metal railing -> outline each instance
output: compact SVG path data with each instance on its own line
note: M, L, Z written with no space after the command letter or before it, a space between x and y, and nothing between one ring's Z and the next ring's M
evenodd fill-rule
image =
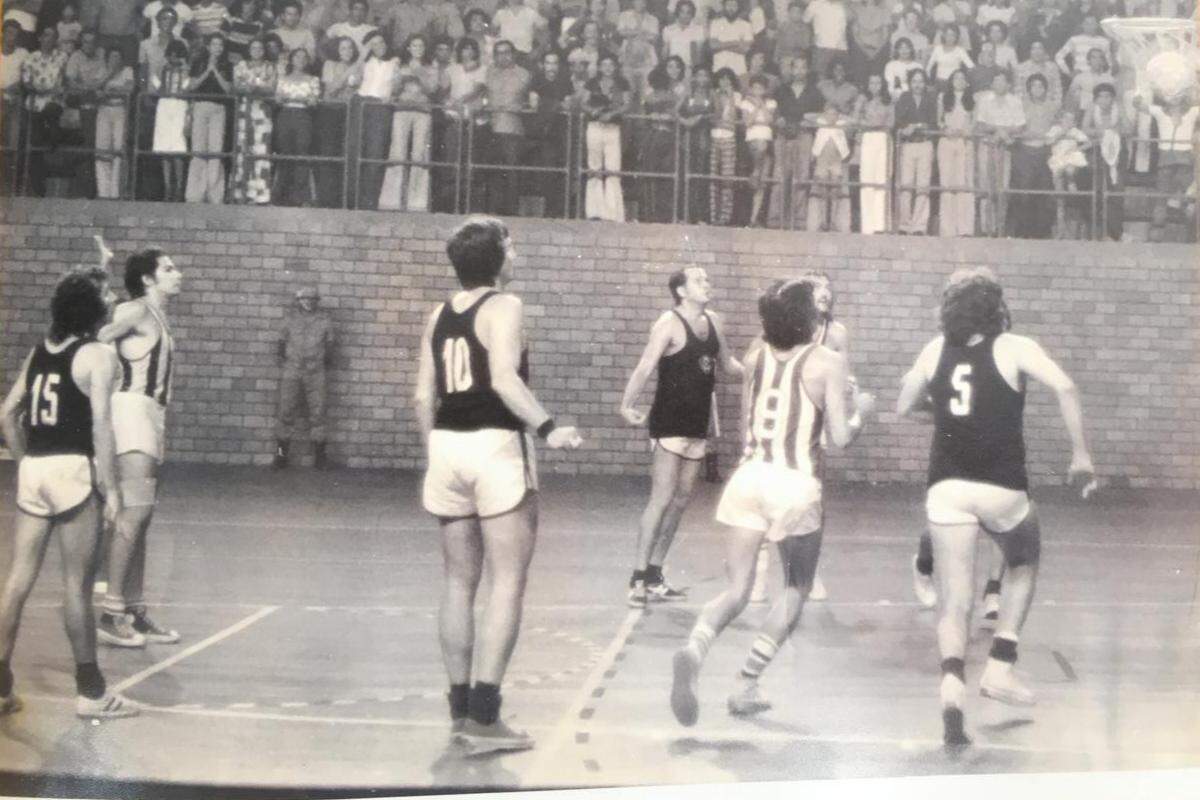
M841 160L841 178L823 179L814 172L819 156L810 147L822 125L775 126L773 164L761 180L746 174L750 164L739 126L735 175L712 174L706 155L714 145L708 125L686 128L677 118L631 113L619 117L621 166L588 162L588 127L597 123L578 110L547 112L534 109L391 103L367 98L321 102L307 112L341 124L339 152L277 152L240 146L232 117L257 102L264 119L274 115L276 101L258 96L182 94L173 96L191 102L219 102L227 107L225 149L163 153L153 149L153 108L163 96L142 93L127 99L126 147L109 149L35 141L34 115L26 104L6 99L5 110L19 108L19 142L2 150L4 193L30 194L36 182L30 170L43 169L49 153L83 163L94 158L123 160L122 198L158 199L141 184L148 170L163 158L219 159L227 166L267 163L274 177L280 165L307 168L308 204L349 209L379 209L380 193L390 170L404 170L399 185L406 189L414 178L424 182L424 197L395 196L381 204L388 209L465 213L473 211L586 219L587 197L604 180L621 180L625 205L640 221L708 223L732 190L735 222L794 229L807 227L808 218L835 220L849 230L861 230L863 190L883 191L889 219L880 232L896 232L902 203L909 197L928 197L930 221L921 232L934 233L943 197L972 194L975 237L1022 235L1006 221L1006 211L1045 198L1061 222L1064 206L1086 230L1078 238L1102 239L1109 235L1124 202L1149 204L1153 226L1188 224L1188 237L1200 238L1194 197L1144 188L1145 177L1126 182L1124 165L1134 144L1157 148L1157 140L1123 137L1121 180L1113 184L1096 141L1083 146L1088 163L1076 188L1012 185L1009 156L1020 153L1022 142L1001 143L992 136L917 130L933 147L930 182L904 183L900 168L909 140L889 129L839 124L854 155ZM938 177L938 141L969 141L970 181L953 185ZM887 162L883 180L866 181L854 173L862 156L863 133L886 132ZM424 147L393 155L392 122L424 129ZM779 150L806 139L811 152L786 172L776 167ZM523 132L519 140L494 133L491 121L503 113ZM760 216L748 220L746 210L755 191L762 191ZM223 201L234 198L233 169L225 169ZM653 140L658 148L650 159L643 150ZM829 204L814 213L812 203ZM667 158L664 137L672 138ZM851 228L845 216L860 220ZM989 158L993 169L980 170Z

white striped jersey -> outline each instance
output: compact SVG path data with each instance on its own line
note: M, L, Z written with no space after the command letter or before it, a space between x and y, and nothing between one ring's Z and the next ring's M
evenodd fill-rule
M165 319L159 311L148 303L144 304L158 323L160 334L152 347L140 358L128 358L121 347L117 349L122 372L120 385L117 391L145 395L153 398L162 406L166 406L170 398L170 388L173 354L173 340Z
M818 345L810 344L783 361L777 358L769 345L762 348L752 377L750 407L747 423L743 461L756 460L788 467L814 477L820 477L821 435L823 428L823 409L818 408L806 392L801 376L803 366Z

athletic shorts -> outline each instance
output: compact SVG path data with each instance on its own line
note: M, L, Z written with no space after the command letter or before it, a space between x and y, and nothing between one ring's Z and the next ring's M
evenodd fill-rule
M663 437L652 439L653 447L660 448L685 460L690 460L694 461L703 459L707 451L707 439L701 438L679 437Z
M85 502L94 491L94 476L91 458L80 454L59 455L27 456L21 459L18 468L17 507L28 514L40 517L53 517L75 509Z
M116 392L112 398L112 416L116 447L116 455L133 452L142 452L155 458L159 463L163 462L165 449L165 408L151 397L129 392Z
M739 465L723 491L716 513L716 521L726 525L766 532L770 541L778 541L788 536L799 536L814 533L822 527L822 483L813 476L784 466L753 460ZM789 511L799 511L795 524L787 532L776 525Z
M431 432L428 450L428 465L423 488L423 507L432 514L443 518L490 517L499 516L515 509L529 492L537 490L536 460L532 440L526 433L495 428L464 432L437 429Z
M1027 492L1007 488L992 484L961 479L946 479L938 482L928 489L926 504L927 517L931 524L952 525L976 524L991 532L1002 533L1013 529L1025 519L1030 510L1030 501Z

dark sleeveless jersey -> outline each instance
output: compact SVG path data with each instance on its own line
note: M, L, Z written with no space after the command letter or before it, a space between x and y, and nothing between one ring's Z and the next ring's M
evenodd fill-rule
M76 340L57 353L49 352L43 342L35 348L25 375L26 385L24 400L27 453L32 456L78 454L91 457L94 453L92 408L89 399L74 382L71 370L74 357L87 340Z
M522 431L526 426L505 405L492 387L487 350L475 334L475 319L481 306L498 292L490 290L463 311L455 312L450 301L443 304L433 331L431 345L435 368L439 402L435 418L435 428L456 431L471 431L493 428ZM528 353L523 350L517 374L528 383Z
M664 356L659 360L657 385L648 423L651 438L686 437L699 439L708 437L711 414L712 395L715 387L715 372L719 347L719 341L711 318L705 313L709 328L707 340L699 339L682 315L675 311L685 329L686 339L684 346L676 353Z
M962 479L982 482L1022 491L1028 490L1023 433L1024 390L1014 390L999 372L993 355L994 335L973 346L956 346L944 341L940 359L929 388L935 422L928 477L929 486L945 479Z

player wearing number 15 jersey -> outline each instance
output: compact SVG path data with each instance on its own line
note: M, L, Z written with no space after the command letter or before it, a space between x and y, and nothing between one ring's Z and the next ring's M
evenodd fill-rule
M1078 391L1068 376L1032 339L1008 333L1008 312L999 283L989 269L978 268L955 271L943 293L941 316L942 334L925 347L903 381L897 413L912 416L932 410L934 429L929 468L926 508L939 581L940 612L937 633L942 662L941 698L946 745L964 745L970 742L963 729L964 661L972 599L977 530L982 529L992 537L1004 555L1007 570L990 657L980 682L981 694L1011 704L1032 705L1034 695L1014 677L1018 637L1031 605L1040 555L1040 528L1028 492L1023 435L1025 381L1030 377L1049 386L1055 393L1072 445L1071 476L1094 486L1092 465L1085 439Z
M110 402L119 367L111 347L97 343L93 336L107 317L112 298L103 270L76 269L64 277L56 287L51 304L52 325L48 337L32 350L2 408L2 428L18 465L17 513L11 563L0 601L0 715L20 710L9 665L22 611L37 578L50 535L56 532L61 546L66 631L76 665L76 713L83 717L118 718L137 714L137 706L107 689L97 663L92 596L100 528L100 507L110 520L120 512L122 501L117 483Z
M812 340L818 318L812 281L775 283L759 300L765 345L747 354L743 386L744 456L723 492L715 518L729 527L726 562L727 588L703 608L684 648L675 653L671 708L682 724L693 725L699 716L696 689L698 672L714 639L740 614L750 600L758 551L764 539L777 545L784 569L785 587L768 614L741 673L741 687L727 702L731 714L754 714L771 707L758 689L758 678L796 625L816 569L821 542L820 438L824 429L835 446L844 447L856 438L875 401L869 394L854 393L854 415L846 419L847 369L844 357Z
M528 368L520 299L500 289L514 276L514 250L507 229L498 219L478 217L466 220L450 237L446 250L462 289L432 312L422 337L415 398L417 414L427 446L428 462L423 489L423 505L441 524L445 577L440 609L440 643L448 676L452 732L475 753L532 748L532 738L499 720L501 684L518 635L528 569L537 531L537 487L532 440L526 431L534 431L553 448L576 448L582 443L573 427L557 427L527 386ZM492 576L477 636L474 623L474 601L485 561Z

